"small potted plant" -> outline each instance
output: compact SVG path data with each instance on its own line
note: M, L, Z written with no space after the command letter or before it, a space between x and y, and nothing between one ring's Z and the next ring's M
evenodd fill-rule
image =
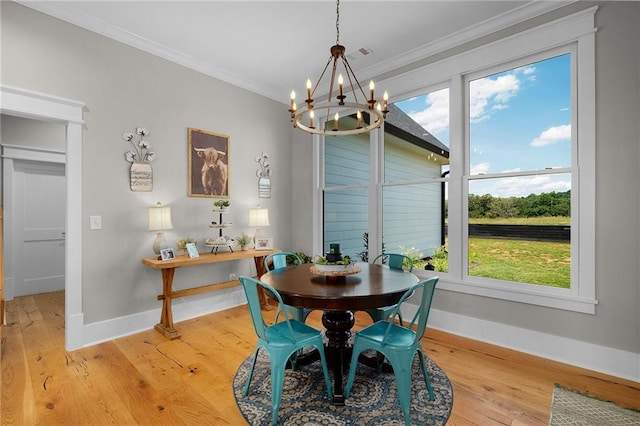
M181 254L185 254L187 244L192 243L196 243L197 241L191 237L187 237L187 238L180 239L177 244L177 249L181 251Z
M216 200L218 201L214 202L214 210L217 211L228 211L230 205L230 201L226 200Z
M247 251L248 247L252 240L252 238L248 235L246 233L242 233L236 240L237 242L240 246L242 251Z

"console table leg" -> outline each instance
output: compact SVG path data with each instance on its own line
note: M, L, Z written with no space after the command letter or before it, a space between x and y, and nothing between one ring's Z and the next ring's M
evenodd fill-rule
M264 310L272 310L274 309L273 305L269 304L268 298L267 298L263 287L259 286L258 291L258 295L261 307ZM256 272L258 279L267 272L264 266L264 256L258 256L254 256L254 261L256 268Z
M168 268L166 269L162 269L163 289L162 306L160 322L155 325L155 329L171 340L176 339L180 337L180 333L175 329L173 321L171 301L172 286L175 270L175 268Z

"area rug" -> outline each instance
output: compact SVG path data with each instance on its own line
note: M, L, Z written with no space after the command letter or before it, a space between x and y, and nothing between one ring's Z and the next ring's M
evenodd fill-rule
M554 390L549 425L558 426L566 425L579 426L606 426L610 425L621 426L640 425L640 412L622 408L610 402L602 401L565 388L560 385L556 384Z
M375 369L359 364L351 394L343 406L334 405L328 398L320 364L316 362L295 370L286 370L282 401L278 417L278 425L303 425L307 426L322 425L372 425L401 425L405 424L397 394L395 381L393 373L377 373ZM435 401L430 401L416 355L413 366L412 381L411 425L444 425L449 417L453 403L453 394L451 384L445 373L430 359L426 357L431 383L434 391ZM248 397L243 397L242 392L250 368L251 356L240 365L233 382L234 394L239 408L247 422L253 426L271 425L271 412L270 367L267 355L261 350L256 365Z

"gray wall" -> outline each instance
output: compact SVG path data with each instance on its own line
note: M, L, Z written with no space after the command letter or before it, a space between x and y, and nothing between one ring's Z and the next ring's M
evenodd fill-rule
M229 218L235 225L227 234L237 237L242 231L254 233L248 226L248 209L258 204L269 209L271 224L264 234L274 236L274 245L289 250L291 243L291 131L286 106L40 13L12 2L1 2L2 36L2 84L85 102L87 106L84 116L82 196L83 202L83 310L87 324L160 308L155 296L161 292L160 272L142 267L140 258L150 256L154 233L147 231L147 209L158 201L173 207L174 230L166 233L169 243L187 235L202 240L213 233L207 226L213 219L213 199L187 197L187 127L193 127L230 136L230 189L231 211ZM136 126L147 126L157 159L152 163L154 174L154 191L149 193L129 191L129 164L123 157L128 148L121 138L122 133L135 131ZM176 286L195 285L227 280L230 272L249 273L256 270L248 260L241 264L237 262L214 268L193 268L177 271ZM272 170L272 199L258 199L255 157L263 151L269 153ZM89 231L89 215L101 215L103 227L100 231ZM177 303L217 296L212 294L182 299Z
M2 2L2 83L87 102L83 176L84 258L83 262L84 310L87 323L157 308L155 297L159 290L157 273L140 267L139 258L148 255L153 237L146 229L146 208L158 201L174 206L174 231L167 237L202 236L210 219L211 200L186 197L186 127L194 127L231 135L231 192L234 232L247 230L246 209L258 202L254 179L256 167L253 157L262 151L270 152L273 169L273 198L260 203L270 209L272 226L267 233L276 236L275 246L312 253L312 149L310 136L292 130L282 105L38 13L14 3ZM597 138L597 168L596 291L599 302L594 316L444 291L437 292L433 308L620 349L640 353L639 217L640 195L638 188L640 164L640 2L601 2L596 18ZM128 190L127 164L122 157L126 148L120 138L122 131L131 131L140 124L150 129L158 160L153 163L155 180L153 194L133 193ZM102 214L104 231L88 231L88 215ZM246 104L264 113L253 117L254 128L241 121L247 115ZM203 279L195 273L180 272L186 282ZM591 6L581 2L571 8Z
M433 307L436 309L628 351L640 354L640 254L639 250L640 162L640 43L640 2L600 2L574 5L566 10L574 10L599 4L596 20L598 31L596 35L597 169L596 263L596 296L599 302L595 316L441 290L436 293ZM311 142L302 140L294 145L294 205L308 205L308 194L301 189L306 181L308 189L312 187L312 171L303 165L312 160ZM311 217L300 215L294 234L294 241L305 241L311 237ZM562 14L557 12L550 15L556 18ZM538 18L535 23L539 24L543 21Z

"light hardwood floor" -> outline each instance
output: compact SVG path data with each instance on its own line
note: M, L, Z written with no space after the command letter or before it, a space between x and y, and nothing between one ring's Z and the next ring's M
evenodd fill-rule
M7 326L2 328L1 367L1 424L30 425L101 425L105 424L128 425L140 424L167 425L239 425L246 424L236 406L232 390L232 380L239 365L253 351L256 340L247 307L243 306L176 324L183 337L172 342L152 330L72 352L64 351L64 293L58 292L34 296L21 297L7 303ZM427 353L449 376L454 388L454 405L448 425L546 425L548 421L554 382L627 406L640 406L640 384L616 378L429 329L423 341ZM368 317L357 313L356 329L371 323ZM313 312L307 322L321 328L319 312Z

